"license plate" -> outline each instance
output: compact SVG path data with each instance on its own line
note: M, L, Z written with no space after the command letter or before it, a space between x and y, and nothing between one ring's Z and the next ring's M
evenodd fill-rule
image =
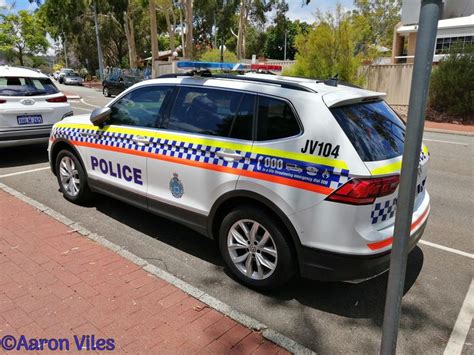
M43 120L41 115L24 115L20 116L17 116L17 121L19 125L39 124L43 123Z

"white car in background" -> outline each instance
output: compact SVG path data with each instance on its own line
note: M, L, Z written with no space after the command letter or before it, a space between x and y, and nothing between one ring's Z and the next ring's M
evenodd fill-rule
M0 66L0 147L24 145L47 142L53 124L68 116L73 114L72 109L65 95L58 90L49 77L32 69L4 66Z

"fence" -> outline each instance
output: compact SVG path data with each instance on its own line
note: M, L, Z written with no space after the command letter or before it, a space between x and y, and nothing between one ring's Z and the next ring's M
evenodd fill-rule
M374 65L361 67L359 70L359 74L365 78L365 88L375 91L387 93L386 100L390 105L408 105L410 93L411 83L413 68L413 64L397 64L393 65Z

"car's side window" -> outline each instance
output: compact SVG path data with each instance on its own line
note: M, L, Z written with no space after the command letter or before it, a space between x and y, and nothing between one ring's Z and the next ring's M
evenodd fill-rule
M165 128L172 130L203 134L224 137L230 137L244 139L251 139L251 133L253 114L253 96L237 92L197 87L182 87L177 96L170 115L169 121Z
M264 96L260 96L259 98L257 122L257 141L263 141L277 139L294 136L300 133L301 130L297 120L291 107L286 101L274 98Z
M163 117L165 108L165 99L171 95L174 88L173 86L148 86L134 90L121 98L111 106L111 112L110 124L117 125L127 125L153 128L158 127Z

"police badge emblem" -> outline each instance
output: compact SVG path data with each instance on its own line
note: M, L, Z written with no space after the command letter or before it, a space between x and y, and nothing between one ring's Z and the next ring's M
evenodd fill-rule
M183 196L184 192L184 188L182 182L179 180L178 175L177 173L173 173L173 177L170 181L169 186L171 193L175 198L180 198Z

